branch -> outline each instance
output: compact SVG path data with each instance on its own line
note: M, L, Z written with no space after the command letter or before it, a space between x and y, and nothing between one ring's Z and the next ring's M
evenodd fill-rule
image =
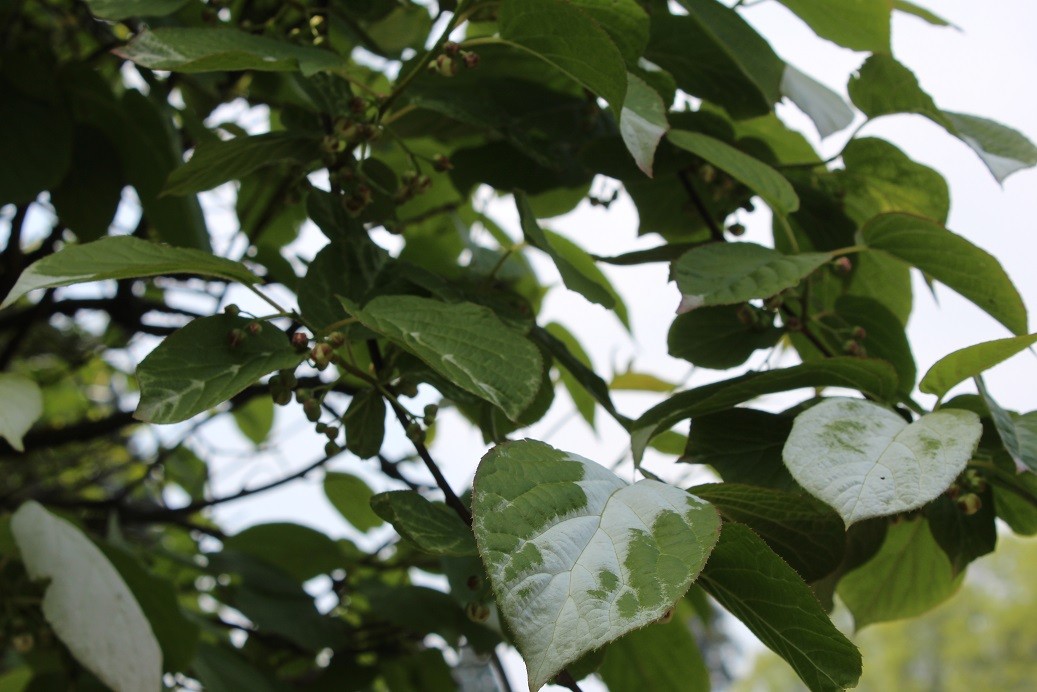
M724 236L723 230L717 222L711 215L704 202L688 178L688 173L685 169L677 173L680 181L693 205L710 230L711 238L716 241L724 241Z

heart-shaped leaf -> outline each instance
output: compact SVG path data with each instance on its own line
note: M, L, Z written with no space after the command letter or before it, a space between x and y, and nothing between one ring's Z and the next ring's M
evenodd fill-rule
M847 526L866 518L889 515L917 508L938 497L964 468L977 446L982 429L978 416L970 411L947 409L928 414L911 424L892 411L873 403L857 399L831 398L798 415L783 451L784 461L792 476L810 493L832 506L843 518Z
M475 536L501 611L527 664L530 690L537 690L578 657L661 617L687 590L701 570L719 535L720 519L713 506L673 486L648 479L629 485L596 463L536 441L526 440L498 445L482 459L476 475L472 502Z

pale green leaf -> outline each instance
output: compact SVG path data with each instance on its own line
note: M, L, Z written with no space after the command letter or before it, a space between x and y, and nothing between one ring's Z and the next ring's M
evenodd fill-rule
M149 69L183 72L219 72L244 70L267 71L301 71L306 77L324 70L342 69L346 63L337 53L315 47L296 44L229 28L191 27L163 27L154 30L146 29L118 51L121 56Z
M158 690L162 688L162 653L152 628L125 581L100 550L74 525L52 514L33 500L20 506L11 519L11 528L30 579L49 579L42 605L44 617L78 662L111 688L119 691Z
M786 65L781 82L781 93L788 98L813 121L822 139L846 128L853 122L854 113L841 96L813 78L790 65Z
M166 338L138 365L137 376L142 396L134 415L139 420L160 424L180 422L224 402L272 371L297 367L304 355L291 346L287 336L274 325L260 322L261 328L257 334L247 333L251 320L241 317L223 314L197 319ZM231 346L230 333L235 329L245 331L245 336L237 346Z
M625 145L640 169L651 178L653 174L653 163L656 150L662 138L670 128L666 116L666 107L662 99L654 89L641 79L632 73L628 73L628 86L620 118L620 132Z
M785 255L775 250L754 243L739 242L735 243L714 243L693 248L672 264L671 275L684 298L679 312L685 312L703 306L736 304L757 298L767 298L796 285L805 277L833 258L830 253L805 253L794 255Z
M1037 334L1013 337L984 342L960 349L940 359L927 371L919 384L919 389L923 392L936 395L940 399L957 384L977 375L1011 357L1037 342Z
M726 172L761 197L778 213L787 214L796 211L799 207L799 200L792 186L785 177L766 164L717 139L701 133L676 130L671 130L667 137L671 143L700 157L717 168Z
M949 559L934 539L927 520L919 518L892 524L888 529L884 543L877 554L862 566L843 576L838 587L838 594L854 616L855 626L858 630L869 624L917 616L929 610L952 596L961 584L964 573L955 576Z
M639 462L649 440L657 434L683 420L721 411L763 395L808 387L836 386L856 389L884 401L893 396L897 389L897 376L892 366L885 362L848 357L836 357L782 369L752 373L681 392L648 410L631 425L631 444L635 461Z
M942 494L963 470L978 445L982 427L976 414L960 409L946 409L925 415L911 424L889 409L864 400L832 397L798 415L783 451L783 458L790 473L803 488L835 509L843 518L847 526L867 518L892 515L920 507Z
M767 546L765 542L748 528L737 523L729 522L724 525L720 540L700 578L701 587L749 628L765 645L786 660L811 690L829 692L855 686L861 674L861 656L857 649L833 624L802 578Z
M897 211L917 214L942 223L946 221L950 204L949 190L946 180L936 171L912 160L899 149L885 140L874 138L858 138L850 141L843 151L844 169L836 174L845 192L844 202L847 213L861 224L880 213Z
M816 34L846 48L859 51L881 52L890 50L890 24L891 6L889 0L840 0L837 7L832 6L831 0L779 0L807 23Z
M591 91L602 97L617 111L622 107L627 86L626 69L623 56L604 29L586 13L564 0L504 0L499 8L498 22L501 39L531 53L558 69Z
M199 144L190 160L169 175L163 194L182 195L208 190L228 181L241 179L259 168L280 163L294 163L306 166L320 157L320 141L317 137L281 132L274 132L260 135L238 137L228 140L218 140Z
M938 26L958 28L945 19L927 9L907 0L893 0L893 6L895 10L911 15L915 16L932 25Z
M908 214L888 213L873 218L860 231L861 240L870 248L882 251L914 266L968 299L1000 322L1016 335L1027 333L1027 312L1020 295L1000 264L993 256L935 222Z
M265 442L272 428L274 420L274 404L272 398L259 396L252 399L240 406L234 407L232 411L234 421L242 434L257 446Z
M501 444L483 457L476 474L473 499L474 531L499 605L527 665L530 690L538 690L558 672L584 654L660 618L685 593L701 569L717 538L720 521L712 506L675 487L648 479L629 485L595 462L533 440Z
M366 326L408 350L457 386L496 405L514 421L533 402L541 385L544 364L539 350L520 332L504 324L491 309L471 303L449 303L413 296L379 296L362 308L343 299L346 309Z
M998 122L972 115L944 111L944 115L953 125L955 134L973 149L998 181L1002 182L1012 173L1037 165L1037 147L1021 133Z
M107 279L137 278L169 274L191 274L226 279L251 285L259 279L241 263L189 248L176 248L151 242L128 236L107 237L90 243L68 246L35 262L24 270L0 307L5 308L33 289L58 287Z
M119 20L131 17L161 17L174 13L186 4L189 0L86 0L87 5L93 15L102 19Z
M362 532L366 532L383 524L382 518L371 509L371 500L374 494L370 487L360 478L351 474L339 472L326 472L323 485L324 494L332 505L346 521Z
M0 373L0 437L4 438L18 452L24 451L23 442L24 436L43 413L43 397L39 386L33 381L21 375L10 373Z
M608 387L612 390L644 391L651 392L671 392L676 388L677 384L666 381L652 374L627 370L626 372L616 374Z
M452 509L440 503L432 503L415 491L401 490L376 494L370 501L371 507L377 515L392 525L400 535L423 551L435 555L464 557L477 554L473 533Z

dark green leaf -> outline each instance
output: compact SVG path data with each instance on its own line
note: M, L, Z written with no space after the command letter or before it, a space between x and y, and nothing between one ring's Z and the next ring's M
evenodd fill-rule
M958 384L987 370L1008 359L1037 342L1037 334L1006 338L983 342L952 352L935 363L926 373L919 384L919 389L923 392L936 395L940 400L951 389Z
M726 482L692 487L687 491L715 505L725 519L746 525L760 537L807 582L814 581L833 571L843 559L844 529L841 517L825 504L801 491L794 492Z
M351 474L339 472L327 472L324 479L323 488L326 497L343 518L353 526L363 532L367 532L383 524L382 519L371 509L371 499L374 494L368 485L360 478Z
M808 387L839 386L858 390L870 394L881 401L887 400L897 392L896 371L887 363L847 357L836 357L825 361L806 363L788 368L748 374L681 392L648 410L632 424L632 446L635 460L639 461L646 445L652 437L682 420L717 412L766 394Z
M739 407L716 413L698 416L693 420L685 451L680 461L689 463L708 464L727 482L762 486L783 490L795 490L799 488L788 472L782 459L782 450L792 426L792 417L748 408Z
M759 195L778 213L787 214L795 211L799 206L799 200L792 186L780 173L758 160L719 140L700 133L677 130L671 130L668 135L669 142L700 157L717 168L724 171Z
M670 356L684 359L699 367L723 370L742 364L757 350L774 347L784 331L773 326L773 314L744 305L704 307L677 316L670 328L667 339ZM748 314L748 321L742 318Z
M856 685L861 673L861 654L834 626L802 579L755 534L747 527L734 523L726 523L716 546L699 580L700 585L725 608L744 623L766 645L787 661L811 690L842 690Z
M72 154L72 168L59 185L51 190L51 199L60 220L72 230L81 241L91 241L106 235L121 200L122 190L125 184L119 152L111 144L103 133L92 127L80 126L76 130ZM85 176L78 172L90 170L90 175Z
M916 378L916 368L910 345L902 325L896 316L887 308L876 300L850 295L845 295L836 300L834 317L824 320L848 338L853 338L853 329L859 327L864 330L865 336L859 340L867 352L868 357L881 359L891 363L896 371L901 391L908 394L913 389Z
M300 582L345 566L345 560L332 539L317 530L298 524L282 522L255 525L226 539L224 543L225 550L248 554L278 568ZM262 590L271 591L265 585ZM257 589L259 584L252 584Z
M0 168L0 200L4 203L25 203L33 201L39 193L55 186L65 177L72 161L73 125L66 111L49 103L33 99L11 88L5 80L0 79L4 97L0 105L0 122L5 123L0 129L0 148L4 153L5 165Z
M343 418L346 436L346 448L364 460L376 456L381 449L385 432L386 405L381 393L373 388L354 395Z
M858 630L869 624L920 615L952 596L960 586L963 574L954 575L949 558L933 537L927 520L919 518L895 523L889 529L881 549L871 560L842 577L838 587L838 594L854 616L855 625Z
M573 401L577 410L587 423L593 427L596 409L595 399L568 368L563 366L559 368L561 380ZM561 342L572 358L576 359L587 371L592 372L592 363L582 346L571 332L558 323L550 323L543 328L555 339ZM607 385L599 379L607 397Z
M780 2L798 15L818 35L844 47L859 51L874 52L888 51L890 47L890 19L891 9L889 0L846 0L840 4L836 12L827 0L780 0Z
M93 15L101 19L118 20L133 17L160 17L172 14L187 4L188 0L86 0L87 5Z
M301 280L298 291L299 305L303 315L309 323L319 328L324 328L347 318L348 314L335 296L342 296L357 302L364 302L373 288L381 272L390 262L389 254L373 243L366 234L362 235L350 233L336 239L319 251L309 266L305 277ZM309 213L314 214L312 208Z
M68 246L35 262L23 271L17 282L0 307L6 307L30 291L40 288L57 287L108 279L136 278L170 274L191 274L213 277L250 284L258 280L243 264L204 252L186 248L176 248L125 236L103 238L90 243Z
M165 194L180 195L208 190L230 180L239 180L261 167L286 162L296 163L305 166L320 157L320 140L310 136L277 132L260 135L239 137L230 140L209 142L200 144L189 161L172 172L166 184Z
M1027 318L1026 309L1017 290L997 260L986 252L935 222L908 214L888 213L875 217L864 226L860 233L862 241L870 248L880 250L917 268L956 291L992 316L1017 335L1027 333Z
M438 634L454 647L463 636L483 643L490 639L495 642L498 638L492 631L468 618L460 605L447 594L430 588L405 585L394 586L372 585L367 588L362 588L361 592L369 601L372 618L378 621L388 622L416 635Z
M1005 449L1014 462L1018 473L1028 470L1037 473L1037 438L1033 435L1037 430L1037 415L1024 420L1022 427L1018 423L1018 419L999 405L989 393L981 376L977 375L974 380Z
M740 119L768 113L780 98L780 83L785 65L771 47L738 13L713 0L685 0L681 3L690 13L685 16L657 15L652 18L650 41L645 57L672 74L680 88L691 95L703 98L723 107L733 116Z
M273 71L301 71L306 77L320 71L346 67L343 59L334 52L286 42L229 28L162 27L154 30L146 29L119 51L122 56L146 68L179 72L218 72L240 70Z
M649 17L637 0L570 0L570 3L590 16L606 32L629 66L636 66L648 42L649 32Z
M246 332L251 320L241 317L223 314L195 320L168 337L139 364L136 375L142 394L134 416L140 420L155 423L171 423L183 421L229 399L270 372L283 369L294 369L305 356L291 346L286 335L274 325L260 322L261 328L257 335ZM232 329L244 334L236 346L231 345Z
M935 540L948 556L954 574L962 573L970 562L994 551L997 540L997 532L993 492L989 488L981 494L977 494L980 504L979 510L972 514L966 514L956 501L946 494L942 495L926 507L925 515Z
M442 504L432 503L416 492L403 490L383 493L373 496L370 502L372 508L379 517L392 524L399 534L423 551L435 555L458 556L477 555L476 546L472 532L453 510Z
M208 692L236 692L245 687L253 692L287 692L288 688L268 671L262 671L254 667L230 648L217 646L203 642L199 645L198 652L193 664L193 673Z

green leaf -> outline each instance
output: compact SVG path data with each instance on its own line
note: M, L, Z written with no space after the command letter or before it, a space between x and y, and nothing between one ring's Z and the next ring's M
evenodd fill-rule
M1037 334L999 339L980 343L952 352L935 363L926 373L919 384L919 389L926 393L936 395L938 399L942 399L950 389L958 384L983 372L1008 359L1037 342Z
M305 356L291 346L287 336L274 325L261 322L258 334L251 334L246 331L252 320L223 314L194 320L168 337L141 362L137 369L137 377L141 392L141 398L134 416L139 420L159 424L180 422L226 401L270 372L283 369L294 369ZM229 339L233 330L241 330L245 335L237 346L232 346Z
M109 279L137 278L170 274L191 274L219 278L251 285L259 279L241 263L189 248L176 248L126 236L104 238L90 243L68 246L35 262L24 270L0 307L5 308L32 290Z
M1017 473L1021 473L1027 470L1037 472L1037 439L1034 435L1037 430L1037 417L1030 414L1026 417L1015 417L999 405L989 393L981 376L976 375L974 379L978 390L989 412L1005 450L1014 462Z
M893 6L895 10L918 17L930 24L937 26L948 26L957 28L951 23L927 9L907 0L893 0Z
M326 472L323 485L324 494L335 509L353 526L363 532L367 532L382 525L382 518L371 509L371 500L374 494L370 487L360 478L351 474L339 472Z
M560 670L584 654L661 617L684 594L701 569L717 537L720 520L712 506L672 486L646 479L630 486L596 463L533 440L500 444L482 459L474 481L473 514L476 540L501 609L527 665L530 690L538 690Z
M831 573L843 559L844 533L843 523L838 515L822 502L800 491L794 492L726 482L692 487L687 491L713 504L725 519L746 525L760 537L808 583Z
M662 138L670 128L666 116L666 106L657 92L644 81L632 73L628 73L627 91L620 118L620 132L625 145L640 169L651 178L653 174L653 163L656 150Z
M235 422L241 433L258 447L266 440L272 428L274 420L274 407L273 400L269 397L255 397L244 404L233 408L232 413Z
M696 132L671 130L667 137L671 143L700 157L717 168L726 172L761 197L778 213L787 214L795 211L799 206L799 200L791 184L777 171L758 160L712 137Z
M721 370L732 368L744 363L756 350L774 347L784 331L773 326L773 315L745 305L733 306L704 307L677 316L669 329L667 340L669 354L676 358L682 358L699 367Z
M219 72L245 70L266 71L301 71L305 77L321 71L345 68L346 64L339 55L331 51L291 43L228 28L208 28L164 27L153 30L145 29L128 44L117 51L119 55L149 69L189 73L196 72Z
M863 565L843 576L838 587L838 594L852 613L857 630L871 624L920 615L952 596L961 584L963 574L954 575L948 557L934 539L926 519L895 522L890 526L880 552Z
M750 408L735 407L725 411L695 417L681 462L711 465L725 482L761 486L782 490L801 490L785 468L781 454L792 425L792 418Z
M737 523L726 523L719 541L700 578L700 585L726 609L745 624L764 644L787 661L810 689L815 691L842 690L856 685L861 672L861 657L856 647L837 630L803 580L750 529Z
M49 579L42 605L43 615L76 660L109 687L118 690L159 690L162 686L162 653L151 626L127 584L100 550L73 524L52 514L33 500L21 505L11 518L11 528L29 577L34 580Z
M914 113L923 115L946 127L949 123L928 93L922 90L914 74L890 55L881 53L869 56L856 75L851 78L848 84L848 92L853 103L869 118L898 113Z
M170 15L177 11L186 4L189 0L86 0L87 5L93 15L101 19L118 20L133 17L161 17Z
M464 557L477 554L473 533L452 509L440 503L433 503L414 491L402 490L382 493L373 496L370 502L371 507L378 516L391 524L402 537L424 552L436 555Z
M586 13L606 32L629 66L636 66L648 43L650 22L648 15L637 0L569 0L571 4Z
M586 13L564 0L504 0L499 8L498 22L501 39L533 54L603 98L617 111L622 107L627 86L626 69L622 54L601 26Z
M897 378L892 366L884 362L847 357L837 357L823 361L806 363L788 368L747 374L679 393L648 410L631 425L631 444L635 461L639 462L648 441L658 433L668 429L679 421L718 412L762 395L808 387L836 386L855 389L871 395L881 401L888 400L897 391Z
M691 630L691 620L696 616L691 607L682 599L676 606L675 611L668 622L652 624L622 637L607 647L604 659L598 672L610 692L642 692L647 689L656 692L707 692L710 688L709 672Z
M954 133L974 150L1000 184L1012 173L1037 165L1037 146L1016 130L991 120L972 115L943 111L944 115L954 127Z
M12 448L20 452L24 451L23 437L43 414L43 395L35 381L14 373L0 373L0 437L6 439Z
M347 233L340 229L341 237L337 237L317 253L299 284L298 293L299 308L308 322L318 328L325 328L349 316L336 296L343 296L359 303L364 302L375 285L384 268L390 265L391 259L387 253L370 240L366 233L360 234ZM317 221L316 209L311 205L308 213ZM328 218L324 223L331 228Z
M821 83L790 65L786 64L781 83L781 94L788 98L805 114L812 120L822 139L846 128L853 122L854 112L839 95Z
M346 435L346 447L360 458L368 459L377 455L381 449L385 433L386 405L381 393L375 389L369 389L354 395L342 419Z
M784 461L791 474L803 488L838 511L848 526L867 518L892 515L920 507L943 493L963 470L977 447L982 430L978 415L961 409L946 409L925 415L910 424L889 409L861 399L830 398L798 415L783 451Z
M555 354L559 361L559 370L562 383L570 395L577 410L587 423L593 427L596 409L595 397L591 395L581 382ZM544 329L553 339L562 344L571 358L580 363L581 368L593 375L592 363L582 346L571 332L560 324L553 322L546 325ZM609 388L599 376L598 380L607 397Z
M683 0L682 4L689 12L687 16L653 15L649 45L644 57L672 74L681 90L721 106L737 119L767 114L780 98L780 84L785 65L771 47L737 12L713 0Z
M40 192L53 188L64 178L70 167L72 159L73 125L65 109L48 102L31 98L11 88L6 80L0 78L0 87L5 92L0 107L0 120L5 124L0 129L0 146L7 164L0 169L0 199L5 203L27 203L33 201Z
M88 126L78 126L76 130L73 145L71 169L57 187L50 189L51 200L60 220L73 231L81 241L94 240L106 235L121 201L123 188L126 183L118 150L108 140L103 132ZM82 170L90 170L90 176L80 175Z
M590 276L557 251L555 247L558 236L554 234L550 237L539 226L526 194L521 190L516 190L514 194L523 233L529 242L549 255L557 268L567 288L581 294L588 300L610 309L614 308L616 304L612 294L596 277ZM593 267L593 260L586 256L586 262L582 262L585 270L588 264ZM580 249L572 243L570 249Z
M845 192L844 201L848 215L862 223L880 213L895 211L912 213L945 223L949 211L950 200L947 182L938 172L912 160L895 146L883 140L874 138L852 139L843 151L844 171L835 173Z
M661 392L666 393L672 391L678 386L674 383L666 381L652 374L628 370L624 372L615 374L608 387L614 391L621 390L630 391Z
M346 562L334 541L323 533L307 526L286 522L256 524L224 540L224 551L239 553L256 558L267 564L278 568L285 578L292 577L298 584L317 576L345 566ZM268 591L272 594L279 590L275 584L250 583L246 578L246 585L252 588Z
M1018 336L1028 331L1026 309L1017 290L999 263L993 256L935 222L908 214L890 213L875 217L860 230L860 239L871 249L880 250L917 268L944 284L981 308Z
M996 514L993 491L989 487L980 494L975 495L980 499L979 509L973 513L969 514L962 510L957 501L946 494L942 495L926 507L925 514L934 538L950 560L954 576L963 572L970 562L994 551L997 540Z
M543 230L556 256L572 267L578 272L603 288L612 304L611 308L616 316L629 332L631 328L627 307L622 298L591 256L582 248L567 238L549 230Z
M889 0L842 0L836 12L828 0L779 0L801 18L819 36L847 48L858 51L875 52L888 52L890 48L890 21L891 9Z
M860 341L866 350L868 357L881 359L891 363L896 370L901 392L907 394L913 389L916 378L916 367L910 345L902 324L894 313L876 300L852 295L843 295L836 300L834 309L835 313L831 319L822 320L835 329L842 329L860 327L866 334Z
M320 158L320 139L307 135L290 134L282 131L258 135L237 137L229 140L218 140L199 144L189 162L171 172L163 194L182 195L208 190L228 181L241 179L261 167L281 163L295 163L305 166Z
M518 331L504 324L490 309L471 303L448 303L412 296L380 296L369 303L362 309L343 298L345 307L367 327L389 339L419 358L435 371L463 389L500 407L514 421L533 401L541 385L543 362L539 350Z
M671 275L683 297L680 311L689 311L702 306L740 304L755 298L767 298L796 285L819 267L832 259L831 253L806 253L787 255L761 245L745 242L731 243L713 243L693 248L672 264Z
M194 675L208 692L234 692L243 688L256 692L287 692L287 688L268 672L257 669L240 656L233 647L220 647L203 642L199 646L197 655L193 663Z

